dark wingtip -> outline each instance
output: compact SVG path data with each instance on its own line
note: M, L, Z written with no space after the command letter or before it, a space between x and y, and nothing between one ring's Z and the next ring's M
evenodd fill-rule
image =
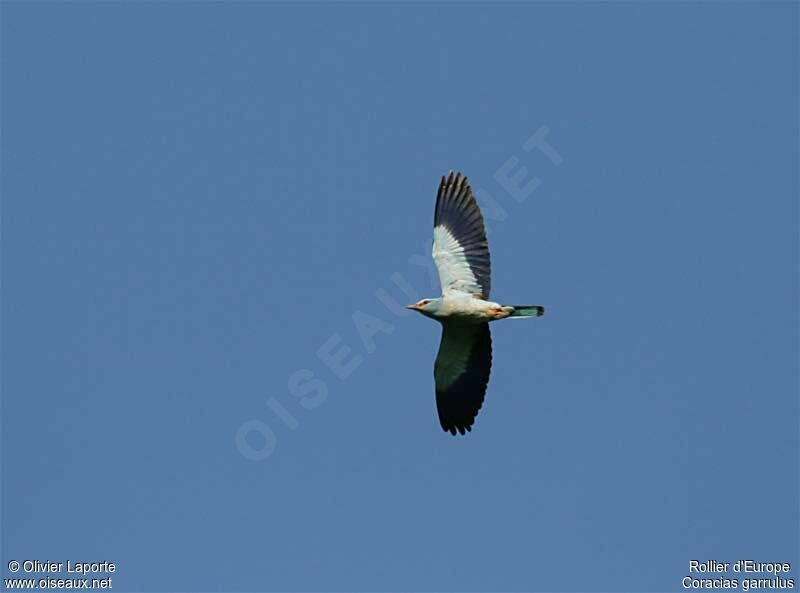
M452 436L464 435L472 431L472 424L468 425L460 425L442 426L443 432L449 432Z

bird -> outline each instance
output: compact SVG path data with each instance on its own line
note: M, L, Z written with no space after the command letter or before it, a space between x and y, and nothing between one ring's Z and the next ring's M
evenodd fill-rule
M503 305L489 300L491 287L491 265L489 248L482 214L466 177L450 170L450 175L441 177L435 205L432 254L441 284L441 297L425 298L405 307L442 324L442 335L434 366L436 405L441 428L454 436L471 431L486 394L492 363L492 345L489 323L498 320L542 317L545 308L537 305Z

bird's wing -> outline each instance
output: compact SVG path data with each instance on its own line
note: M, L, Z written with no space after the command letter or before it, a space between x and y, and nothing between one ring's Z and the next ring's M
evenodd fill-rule
M444 322L442 337L434 368L437 410L442 428L454 435L457 431L463 434L471 428L483 402L490 374L492 359L491 337L488 323L476 324L465 324L454 322Z
M451 170L449 177L442 177L438 192L435 211L434 228L433 256L438 270L443 295L457 291L470 294L478 298L489 299L491 276L490 255L482 215L466 178L459 173L455 177Z

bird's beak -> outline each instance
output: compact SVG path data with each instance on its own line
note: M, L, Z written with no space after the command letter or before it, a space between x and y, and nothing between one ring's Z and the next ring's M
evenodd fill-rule
M415 310L417 309L417 305L415 304L405 305L406 310L407 309Z

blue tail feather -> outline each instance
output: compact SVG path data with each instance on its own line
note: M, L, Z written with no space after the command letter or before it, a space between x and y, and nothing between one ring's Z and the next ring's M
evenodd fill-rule
M514 310L509 317L512 318L521 318L540 317L544 315L544 307L533 305L510 305Z

